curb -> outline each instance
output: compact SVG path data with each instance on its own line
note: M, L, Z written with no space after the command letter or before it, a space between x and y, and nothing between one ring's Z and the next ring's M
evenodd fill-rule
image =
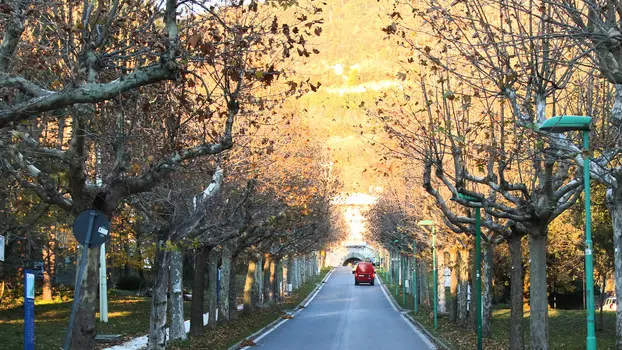
M393 295L387 287L383 280L377 275L376 277L381 281L381 286L386 292L395 308L399 310L401 314L417 327L430 339L438 346L446 350L454 350L446 344L446 343L435 336L425 327L419 322L410 315L410 310L402 308L399 304L395 299Z
M247 347L240 345L246 340L251 340L255 339L265 333L272 330L276 329L279 325L287 320L280 317L269 324L251 335L246 337L235 344L228 349L230 350L234 350L243 349ZM289 315L294 316L301 311L305 309L300 306L306 306L309 302L309 300L317 294L319 290L324 284L334 271L335 269L334 266L318 284L296 307L294 312Z

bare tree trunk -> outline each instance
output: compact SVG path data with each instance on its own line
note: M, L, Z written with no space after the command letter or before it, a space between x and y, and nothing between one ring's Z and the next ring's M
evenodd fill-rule
M530 323L531 345L531 350L548 350L549 346L548 317L548 304L547 293L546 270L546 245L547 241L546 232L546 228L530 236Z
M158 245L156 252L156 261L154 274L154 278L152 302L147 350L165 349L167 340L166 335L167 307L167 298L170 256L168 251L162 250L159 246L163 243L158 241Z
M125 276L130 276L134 274L134 270L132 266L129 262L131 256L132 256L130 247L129 242L125 242L123 245L124 251L129 261L125 263L123 272Z
M221 323L228 323L230 319L230 309L229 311L230 303L231 268L232 262L231 250L226 244L222 250L222 257L220 289L219 313L219 317L218 321Z
M249 311L253 310L256 306L256 299L254 295L255 285L257 284L255 278L256 277L257 263L252 256L249 256L248 266L244 290L244 310Z
M281 260L280 265L282 266L281 287L281 297L287 295L287 291L290 275L290 259L288 256L285 261Z
M305 254L303 258L303 267L304 277L302 281L304 281L302 283L304 284L308 282L311 275L310 273L311 271L310 267L311 263L311 259L309 255L310 254Z
M313 263L314 261L313 268L314 266L313 275L315 276L319 275L320 270L319 265L320 267L320 252L318 251L319 252L314 252L314 258Z
M450 267L451 271L450 282L450 291L449 314L449 318L451 322L457 322L458 296L457 298L458 282L458 253L457 249L452 249L450 252Z
M302 285L304 284L305 280L304 268L305 264L305 256L303 255L296 258L296 268L297 272L296 281L296 289L297 289Z
M311 258L310 254L306 254L304 258L304 269L305 275L304 282L302 283L307 283L312 275L311 272Z
M513 235L508 241L511 260L510 281L511 316L510 321L510 350L524 350L523 322L523 291L524 285L523 274L521 237L517 235Z
M622 261L622 184L621 186L622 179L620 176L616 176L618 183L616 188L610 189L607 192L607 199L608 207L612 221L613 232L614 250L615 280L615 290L617 310L616 311L616 349L621 350L622 348ZM617 85L618 95L620 95L620 91L622 91L622 85Z
M428 267L428 263L425 259L421 259L421 263L419 265L420 269L421 283L421 304L426 308L430 309L432 305L430 296L429 277L430 276Z
M272 301L273 290L272 275L271 267L273 262L271 254L265 254L264 262L263 267L263 291L262 289L263 296L263 300L264 304L270 304Z
M237 254L233 254L231 257L231 261L229 273L229 321L234 320L237 316L238 311L237 306L238 306L237 291Z
M289 296L290 292L289 285L292 285L292 291L294 287L295 271L295 260L292 256L288 256L287 263L287 274L286 281L287 285L286 286L287 293Z
M294 257L293 259L292 257L292 291L294 291L299 288L298 287L298 282L299 278L300 268L298 261L298 257Z
M184 321L183 287L183 255L181 250L177 249L170 252L170 278L171 312L171 322L169 334L171 340L184 340L187 338L185 330Z
M297 259L298 273L297 285L297 289L301 287L305 282L305 256L303 255Z
M95 307L97 303L98 285L99 259L100 246L81 250L87 252L87 262L81 283L82 294L78 305L76 311L72 333L71 349L94 349L94 339L96 334L95 325Z
M190 336L198 336L202 335L204 324L203 320L204 308L205 270L207 261L207 257L210 251L209 247L201 247L198 252L196 258L194 269L193 287L191 304L190 327Z
M444 269L445 271L445 259L444 252L440 250L440 254L437 254L437 285L438 307L438 313L446 313L446 296Z
M276 268L277 268L275 259L272 257L270 261L269 271L268 282L267 281L268 289L267 287L268 292L267 297L270 302L275 302L276 300L275 296L276 294Z
M215 329L217 325L217 311L218 307L217 298L218 288L217 290L218 282L218 269L217 265L218 261L219 253L216 249L212 249L208 257L208 289L207 287L208 295L209 308L208 323L208 328Z
M483 259L483 299L482 306L483 310L482 325L482 332L483 336L488 338L491 337L492 331L492 327L491 323L492 319L493 275L493 255L494 247L493 243L490 242L486 244Z
M143 240L142 236L143 236L142 232L140 230L136 230L135 235L136 235L135 240L136 238L136 250L135 250L133 258L137 261L141 262L141 266L138 270L138 274L140 278L141 282L145 281L145 277L143 264L144 258L141 250L142 246L141 241Z
M279 256L279 258L275 259L274 264L275 265L274 270L274 282L273 286L274 294L274 300L278 302L279 301L280 301L282 296L283 280L283 269L282 260Z
M467 314L468 292L468 255L467 251L463 250L459 252L458 261L458 303L457 318L458 324L464 327L467 325Z
M603 310L605 298L606 275L603 275L602 278L601 290L600 297L600 305L599 324L598 331L602 331L604 328L604 323Z
M43 275L43 287L42 300L47 301L52 301L52 282L54 274L55 264L54 241L53 235L45 244L42 251L43 255L44 268Z
M253 291L254 298L256 299L256 306L262 306L264 301L263 298L264 276L263 270L263 256L259 255L257 262L257 267L255 273L255 283Z

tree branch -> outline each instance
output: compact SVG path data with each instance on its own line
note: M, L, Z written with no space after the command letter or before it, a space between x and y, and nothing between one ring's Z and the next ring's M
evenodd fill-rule
M0 45L0 71L4 72L8 71L12 61L21 36L25 28L24 26L25 20L25 15L24 11L28 1L17 0L12 2L13 6L11 14L11 18L6 25L3 39Z
M110 99L124 92L146 85L165 80L171 80L176 78L178 67L177 63L173 61L163 60L160 64L135 71L123 77L107 83L99 83L93 84L87 83L75 88L70 88L62 91L49 93L29 100L14 106L10 106L0 111L0 127L6 126L11 122L19 121L33 118L45 112L64 108L79 103L95 103ZM0 78L0 86L5 85Z

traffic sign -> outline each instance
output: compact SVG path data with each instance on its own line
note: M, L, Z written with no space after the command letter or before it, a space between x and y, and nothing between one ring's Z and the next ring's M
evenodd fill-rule
M75 218L73 226L73 232L76 239L82 246L86 243L87 235L89 229L89 225L92 213L94 214L93 229L89 242L89 247L99 246L108 241L109 237L110 224L104 213L98 210L89 209L83 211Z

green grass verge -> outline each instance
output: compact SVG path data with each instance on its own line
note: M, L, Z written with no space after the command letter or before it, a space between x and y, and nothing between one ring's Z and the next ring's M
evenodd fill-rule
M255 310L251 312L241 312L236 319L229 323L220 325L215 329L206 329L201 337L194 337L182 342L178 342L171 344L170 349L227 349L258 331L285 314L285 310L291 310L298 306L315 288L322 280L330 270L330 268L321 269L320 275L316 276L309 281L279 303L272 306Z
M554 350L579 349L585 349L586 329L586 316L584 310L571 310L549 309L549 325L550 349ZM444 317L438 317L438 329L434 329L432 310L420 307L417 315L413 311L409 312L417 321L435 336L453 349L474 349L477 345L476 332L456 325ZM508 349L509 343L510 310L506 308L493 309L491 337L483 339L483 348L487 350ZM615 312L603 312L603 328L600 327L600 315L597 311L596 316L597 333L596 333L598 349L615 349ZM400 287L396 294L395 285L386 285L392 295L401 306L409 310L413 310L413 302L412 295L406 294L406 304L404 304ZM529 338L529 311L525 310L523 324L524 338L526 349L530 349Z
M125 338L145 334L148 330L148 322L150 311L150 299L140 297L124 295L117 295L111 291L109 298L109 323L102 323L97 321L96 325L98 333L107 334L121 334ZM66 329L68 324L72 306L72 301L57 303L35 305L35 349L58 349L62 347ZM23 349L23 329L24 325L23 314L23 306L0 311L0 333L2 337L2 349Z
M113 290L109 291L109 319L107 323L99 322L99 312L96 312L96 329L99 334L121 334L123 340L125 340L148 333L151 304L151 298L136 297L134 292ZM73 301L70 297L67 301L62 302L42 303L36 300L35 311L35 349L58 349L62 347L71 311ZM15 307L5 308L0 311L0 333L3 337L2 349L23 349L23 329L24 325L23 318L24 314L23 305ZM184 314L186 320L190 318L190 301L184 301ZM108 346L108 344L97 344L98 348ZM205 308L206 310L209 302L206 297Z

